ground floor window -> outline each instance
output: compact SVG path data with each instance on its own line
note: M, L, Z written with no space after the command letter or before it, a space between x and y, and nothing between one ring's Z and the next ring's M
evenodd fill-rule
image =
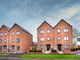
M16 49L19 50L20 50L20 46L16 46Z
M11 49L14 49L16 47L13 45L12 44Z
M40 48L43 49L44 49L44 45L40 45Z
M66 43L64 46L65 49L68 49L69 47L68 43L67 45Z

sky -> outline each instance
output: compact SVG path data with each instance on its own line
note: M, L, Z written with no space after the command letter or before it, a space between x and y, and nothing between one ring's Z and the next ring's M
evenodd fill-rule
M8 26L11 27L12 27L14 23L17 23L18 24L30 32L33 36L33 41L36 42L37 42L37 29L41 24L42 23L45 21L46 21L54 27L61 19L63 19L73 26L73 27L78 29L80 32L80 0L0 0L0 28L3 24Z

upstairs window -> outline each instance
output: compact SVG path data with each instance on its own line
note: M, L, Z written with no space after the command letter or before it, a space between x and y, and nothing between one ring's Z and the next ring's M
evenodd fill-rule
M50 30L48 28L47 33L50 33Z
M20 41L19 37L18 39L17 37L16 42L19 43Z
M64 32L68 32L68 29L66 28L64 28Z
M14 42L14 39L12 39L12 42Z
M50 37L48 37L47 40L50 40Z
M64 36L64 40L69 40L69 37L68 36Z
M58 33L61 32L59 28L57 31Z
M80 38L77 38L77 42L80 42Z
M7 34L5 31L4 35L6 36Z
M61 40L61 36L60 38L58 35L57 40Z
M44 38L40 38L40 41L44 41Z
M7 42L6 38L4 41L5 42Z
M21 32L16 32L17 35L21 34L19 33Z
M2 41L2 39L0 39L0 44Z
M0 36L4 35L2 34L4 33L0 32Z
M14 32L12 32L12 35L14 35Z
M42 34L44 34L44 31L42 30L39 32Z

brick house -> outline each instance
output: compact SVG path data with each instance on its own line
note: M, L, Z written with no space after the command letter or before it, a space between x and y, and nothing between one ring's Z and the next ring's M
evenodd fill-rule
M2 50L1 53L23 53L28 51L30 49L28 48L32 46L32 38L33 38L32 34L27 31L23 28L17 24L16 23L12 26L13 27L8 29L6 26L3 25L0 30L0 39L2 40L0 44L0 48L1 46L0 50ZM4 34L4 35L3 36L3 34ZM5 37L5 35L6 35L6 36Z
M37 47L42 50L43 49L45 49L50 50L48 49L52 46L53 48L53 42L54 44L53 39L53 28L50 24L45 21L38 27L37 31L38 43L39 46ZM48 46L49 48L47 48Z
M54 25L54 28L48 23L45 21L38 27L37 32L38 45L38 49L42 50L46 50L55 49L58 51L62 51L64 53L70 53L71 52L72 44L72 26L68 23L62 19L60 22L59 21L55 27Z

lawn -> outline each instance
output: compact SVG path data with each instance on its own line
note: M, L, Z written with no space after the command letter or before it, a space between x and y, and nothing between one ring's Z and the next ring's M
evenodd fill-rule
M7 54L0 54L0 57L7 56Z
M24 58L39 58L46 59L44 58L49 59L80 59L80 56L76 55L67 55L61 54L63 55L51 54L24 54L19 57Z

